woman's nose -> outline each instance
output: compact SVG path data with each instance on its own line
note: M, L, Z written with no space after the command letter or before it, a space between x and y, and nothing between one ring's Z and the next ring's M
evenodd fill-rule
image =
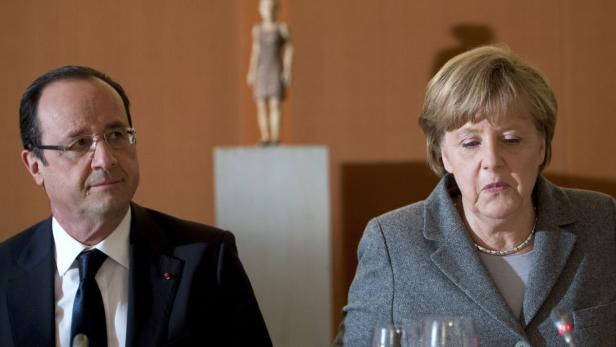
M500 167L503 162L502 153L501 149L498 144L491 141L487 143L482 147L482 156L481 158L482 162L481 164L483 169L495 169Z

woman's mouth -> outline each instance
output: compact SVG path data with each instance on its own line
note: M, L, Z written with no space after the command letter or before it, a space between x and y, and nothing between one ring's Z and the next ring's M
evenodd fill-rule
M504 182L496 182L485 185L482 189L482 191L486 191L488 192L495 193L503 191L509 188L509 185Z

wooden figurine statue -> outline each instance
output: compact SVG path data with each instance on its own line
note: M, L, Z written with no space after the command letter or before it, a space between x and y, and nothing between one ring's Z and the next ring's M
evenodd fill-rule
M285 91L291 80L291 68L293 56L293 47L291 43L289 32L285 23L277 22L275 16L278 3L274 0L260 0L259 9L262 21L254 25L252 32L253 43L247 82L253 89L254 97L257 105L258 121L261 136L260 145L277 145L280 140L281 109L280 104L284 97Z

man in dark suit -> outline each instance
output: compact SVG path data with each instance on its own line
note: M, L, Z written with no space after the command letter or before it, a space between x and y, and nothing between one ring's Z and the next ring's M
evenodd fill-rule
M38 186L43 187L49 199L52 217L31 227L0 245L0 346L68 346L87 340L90 346L271 346L270 339L249 281L239 260L233 235L227 231L178 219L140 206L131 202L140 180L136 149L136 133L132 126L128 99L122 87L107 76L91 68L67 66L52 71L36 79L23 94L20 109L20 122L23 145L22 160Z

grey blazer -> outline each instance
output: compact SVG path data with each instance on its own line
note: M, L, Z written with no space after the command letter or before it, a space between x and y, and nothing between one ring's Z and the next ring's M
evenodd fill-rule
M557 187L544 178L539 176L534 192L537 215L533 263L524 297L520 320L514 317L477 254L450 197L450 192L457 191L453 177L449 175L444 177L426 200L395 210L375 218L369 222L358 248L359 262L344 311L345 316L339 337L344 346L360 347L369 346L374 327L381 323L405 324L431 314L465 315L473 319L480 346L513 346L517 345L548 346L564 346L550 319L550 311L558 305L571 314L577 346L616 346L616 200L610 196L594 192Z

